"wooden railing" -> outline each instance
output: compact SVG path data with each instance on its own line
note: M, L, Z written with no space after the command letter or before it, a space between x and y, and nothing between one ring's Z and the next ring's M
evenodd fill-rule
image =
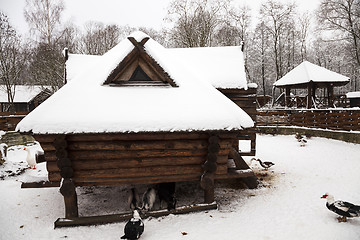
M354 110L340 109L342 110L259 110L257 117L257 125L260 126L268 125L273 126L300 126L304 127L317 128L337 130L356 131L360 131L360 109Z

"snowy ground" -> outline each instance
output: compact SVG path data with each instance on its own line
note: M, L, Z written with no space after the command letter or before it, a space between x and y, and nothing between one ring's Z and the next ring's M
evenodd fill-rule
M172 215L165 217L144 220L146 230L140 239L148 240L171 239L277 239L334 239L349 240L360 239L360 219L351 219L345 223L338 223L336 215L325 208L325 201L319 198L326 192L330 192L337 198L360 205L360 145L320 138L311 138L305 148L300 146L293 136L281 136L259 135L257 145L257 157L263 160L272 161L276 164L263 179L263 187L253 190L236 187L233 183L217 183L216 199L220 206L218 210L181 215ZM4 176L0 183L0 239L119 239L123 232L125 222L96 226L54 229L53 224L56 219L64 216L64 206L62 197L57 188L39 189L20 189L21 181L42 178L46 172L44 164L39 164L36 170L27 170L19 175L8 176L7 170L15 171L24 167L26 152L20 147L9 152L9 162L0 168L0 176ZM107 188L87 188L77 189L79 197L79 211L81 215L105 214L123 212L128 188L123 187ZM177 187L180 204L200 200L202 195L197 185L187 183ZM263 173L255 163L251 164L258 173ZM37 146L32 146L34 152Z

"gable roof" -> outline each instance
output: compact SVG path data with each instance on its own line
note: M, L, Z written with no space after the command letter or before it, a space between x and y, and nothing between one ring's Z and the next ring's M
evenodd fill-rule
M243 53L240 46L228 46L226 47L212 47L190 48L164 48L163 50L175 58L178 63L187 66L188 71L196 73L202 78L216 88L221 89L227 89L231 88L236 89L248 89L246 77ZM82 71L85 66L94 62L101 56L89 55L69 54L69 58L66 62L67 80L71 81L78 73Z
M219 130L236 130L253 126L253 121L247 114L234 103L214 88L207 82L185 65L178 61L177 57L150 38L144 45L145 52L167 73L178 87L114 87L110 85L104 84L109 76L135 47L129 40L125 39L112 49L83 68L80 73L22 120L17 126L18 131L38 133L87 133L110 132L143 132L166 131L196 131ZM138 43L148 36L140 32L136 32L131 35Z
M274 86L279 87L294 85L303 85L312 82L320 84L328 83L332 83L339 86L347 84L351 80L345 76L329 70L314 64L307 61L304 61L299 65L285 75L274 83Z
M34 99L35 97L45 90L45 88L41 86L33 86L21 85L17 85L15 86L14 103L27 103ZM3 103L7 103L8 101L8 96L7 94L5 85L0 85L0 102Z

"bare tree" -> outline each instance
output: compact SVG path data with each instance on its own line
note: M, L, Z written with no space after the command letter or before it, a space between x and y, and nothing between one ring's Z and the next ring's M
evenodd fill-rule
M199 47L212 46L214 35L218 26L222 23L226 8L229 2L225 0L174 0L170 5L168 13L168 19L175 23L170 33L172 42L173 41L177 47Z
M16 85L19 83L20 79L21 72L24 66L25 60L25 55L22 53L20 40L14 28L10 25L8 17L4 13L0 11L0 78L2 87L4 87L8 97L9 107L8 111L14 112L14 107L13 103L14 99Z
M261 17L264 21L267 30L270 34L272 39L273 55L276 72L276 79L280 79L283 75L282 66L283 62L282 58L283 44L284 38L285 40L284 34L288 29L290 25L294 13L295 7L294 3L283 4L274 0L268 0L267 2L262 4L260 9L260 13Z
M124 26L120 27L116 25L106 25L100 22L95 22L91 21L86 23L84 27L85 31L80 40L80 52L84 54L101 55L105 53L112 48L123 38L135 29L128 26Z
M307 59L307 45L310 28L311 20L311 16L308 12L303 13L298 19L298 21L300 28L299 32L300 48L301 62Z
M319 22L323 25L323 30L327 30L335 32L334 36L338 37L330 39L333 40L339 40L337 41L345 40L349 46L348 50L349 50L348 54L352 55L353 57L354 64L350 64L357 69L352 70L356 75L360 74L360 0L323 0L319 8L318 14L318 18ZM355 90L356 88L356 82L355 84Z
M64 9L64 4L63 0L26 0L26 5L24 9L24 15L26 20L29 25L32 32L36 34L41 42L45 42L49 45L54 44L58 40L59 36L59 30L61 15Z

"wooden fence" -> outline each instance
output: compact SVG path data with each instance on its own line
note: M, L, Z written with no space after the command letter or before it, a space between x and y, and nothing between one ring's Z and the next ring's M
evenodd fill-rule
M16 125L29 113L27 112L12 113L6 112L0 112L0 130L7 131L14 131L16 127Z
M297 126L313 128L329 129L334 130L356 131L360 131L360 109L354 110L340 109L342 110L258 110L257 119L257 125L260 126L291 126Z

